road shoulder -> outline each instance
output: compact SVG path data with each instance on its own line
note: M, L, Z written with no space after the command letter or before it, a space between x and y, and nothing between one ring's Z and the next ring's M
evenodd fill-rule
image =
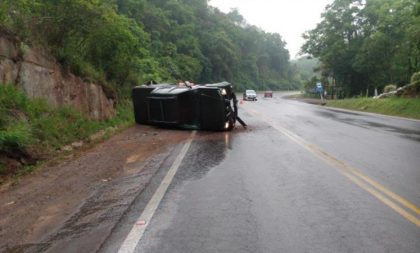
M406 120L416 122L420 122L420 120L418 119L411 118L400 116L390 115L379 113L356 110L341 108L333 106L329 106L328 101L329 100L324 100L327 102L322 102L321 99L313 98L307 98L300 96L302 95L295 96L297 95L291 96L285 96L285 98L294 101L304 102L305 103L314 105L319 106L326 109L339 112L346 112L363 115L367 116L371 116L387 118L395 119L400 120Z
M0 194L0 251L24 250L35 247L47 247L47 245L38 243L69 237L87 232L92 228L103 229L118 218L129 205L129 198L122 197L133 196L145 186L153 174L153 170L164 158L176 144L188 138L190 132L171 130L163 130L145 126L133 126L108 140L74 157L55 165L43 168L24 178L16 185L2 190Z

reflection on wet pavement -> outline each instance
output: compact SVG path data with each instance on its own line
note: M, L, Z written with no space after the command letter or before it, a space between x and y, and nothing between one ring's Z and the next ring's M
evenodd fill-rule
M364 116L356 113L341 111L337 111L331 112L323 110L317 110L316 113L321 116L342 122L348 124L355 126L361 127L367 129L371 129L375 128L383 131L395 133L402 137L407 138L411 140L420 141L420 131L399 127L390 124L386 124L364 119ZM341 117L340 118L341 114L353 115L359 117L351 117L353 118L345 117Z
M195 140L191 146L182 166L183 168L176 176L180 181L187 180L198 180L204 176L213 168L221 163L225 158L228 151L232 149L232 139L233 134L230 132L217 132L213 133L207 132L202 132L197 135Z

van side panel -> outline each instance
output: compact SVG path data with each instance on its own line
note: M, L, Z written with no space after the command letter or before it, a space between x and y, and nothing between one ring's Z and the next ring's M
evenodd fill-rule
M148 97L153 89L155 88L152 88L136 87L132 89L132 98L134 110L134 114L136 123L141 124L147 124L149 121L149 116L148 118L149 112L149 104Z
M200 101L200 128L204 130L223 130L226 118L226 113L224 101L223 97L220 94L218 89L200 89L200 97L199 95Z

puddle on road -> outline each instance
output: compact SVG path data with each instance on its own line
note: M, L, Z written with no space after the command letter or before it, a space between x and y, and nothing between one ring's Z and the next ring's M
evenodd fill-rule
M234 134L233 132L220 132L212 133L201 132L197 136L190 148L185 158L181 168L176 175L177 179L181 181L187 180L197 180L203 177L213 168L220 164L225 159L227 152L232 149L232 142Z

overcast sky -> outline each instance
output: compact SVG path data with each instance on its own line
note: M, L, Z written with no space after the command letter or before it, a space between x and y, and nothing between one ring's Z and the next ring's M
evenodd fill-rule
M321 20L320 16L326 5L332 3L334 0L210 0L209 4L218 8L224 12L228 12L233 8L237 8L242 15L246 19L249 24L258 26L267 32L279 33L287 43L287 47L293 60L295 57L304 41L301 35L306 31L315 28L317 23Z

